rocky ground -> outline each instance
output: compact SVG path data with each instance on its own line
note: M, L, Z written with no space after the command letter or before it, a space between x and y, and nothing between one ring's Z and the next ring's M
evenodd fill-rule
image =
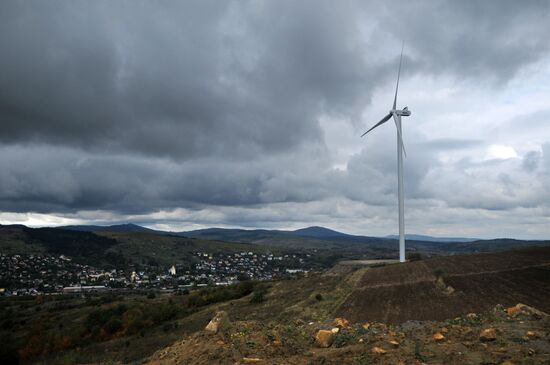
M442 322L426 321L410 321L397 325L387 325L383 323L349 323L344 317L322 322L306 322L298 318L285 324L278 321L232 321L225 312L218 313L205 330L196 333L169 347L156 352L149 360L148 365L197 364L244 364L248 363L269 364L458 364L550 364L550 318L547 314L529 306L519 304L513 307L505 308L499 305L484 314L469 314Z

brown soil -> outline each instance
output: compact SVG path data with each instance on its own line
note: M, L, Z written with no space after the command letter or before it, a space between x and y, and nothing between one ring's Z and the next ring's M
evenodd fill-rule
M530 308L514 317L507 315L501 305L482 315L470 315L443 322L406 322L399 326L371 323L368 329L358 324L341 330L336 336L331 348L317 348L312 340L318 328L331 328L327 323L277 325L272 323L267 324L256 321L237 321L225 332L212 335L202 331L154 354L148 365L201 364L243 364L247 363L270 364L416 364L502 364L509 360L512 364L547 364L550 360L550 319L544 314ZM479 336L484 329L493 329L496 337L493 341L483 341ZM433 334L442 333L442 339L435 340ZM374 353L372 348L378 348L381 353Z
M310 365L323 364L496 364L550 364L550 320L548 316L533 309L510 315L503 309L520 302L550 312L550 248L530 248L507 252L436 258L417 262L356 270L348 266L338 266L323 275L316 275L298 280L273 283L265 303L252 305L247 298L221 304L190 317L189 322L180 324L187 327L205 326L216 310L226 310L233 323L226 331L214 335L199 331L156 353L149 359L151 364L241 364L245 363ZM334 328L334 317L344 317L351 323L350 327L341 329L330 348L318 348L313 341L318 330ZM496 339L488 342L479 338L480 333L487 328L495 329ZM444 339L437 340L433 337L439 331ZM373 354L374 347L383 354ZM314 299L320 293L322 300Z
M442 257L420 261L369 269L364 274L357 287L337 311L337 315L347 318L353 322L376 321L398 324L408 320L443 320L472 312L476 313L485 312L499 303L510 307L519 301L550 313L550 247L540 247L504 252Z

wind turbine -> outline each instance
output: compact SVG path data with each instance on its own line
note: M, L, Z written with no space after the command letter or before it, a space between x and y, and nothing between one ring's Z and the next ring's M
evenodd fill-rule
M405 249L404 216L404 200L403 177L403 153L406 158L406 153L402 137L401 116L410 116L411 113L406 106L402 109L397 109L397 98L402 60L404 44L401 51L397 81L394 99L392 108L386 116L360 136L362 137L377 127L383 124L393 117L397 131L397 139L398 185L399 226L399 256L400 262L405 262Z

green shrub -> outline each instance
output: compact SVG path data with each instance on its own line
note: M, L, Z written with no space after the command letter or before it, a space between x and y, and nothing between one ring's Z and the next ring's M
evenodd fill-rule
M261 303L265 301L265 294L266 294L268 290L267 286L263 285L259 285L253 293L252 297L250 301L252 303Z
M353 334L345 333L340 333L335 336L333 343L333 347L339 348L345 346L354 342L356 338Z
M253 292L257 282L247 281L238 284L220 288L218 287L204 288L198 291L192 292L188 297L188 307L195 308L210 304L241 298Z
M105 324L104 329L108 334L114 334L121 330L123 326L121 321L119 319L115 318L112 318Z
M0 362L1 364L10 365L16 365L20 363L19 356L19 354L15 348L6 341L6 342L2 341L3 345L1 346L0 347Z
M409 253L408 256L408 260L411 261L418 261L423 259L422 255L419 253L415 252L413 253Z
M260 291L255 291L250 301L252 303L261 303L265 301L264 294L264 292Z
M150 308L150 316L154 323L161 323L174 318L178 314L178 309L175 305L167 304L163 304Z
M193 308L202 306L206 304L204 299L200 292L194 292L190 294L188 298L188 306Z

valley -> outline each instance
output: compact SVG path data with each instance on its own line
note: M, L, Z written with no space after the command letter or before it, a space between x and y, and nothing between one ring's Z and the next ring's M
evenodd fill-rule
M412 363L418 362L459 364L484 362L501 364L506 359L536 364L549 358L549 348L545 345L550 328L544 313L549 311L550 247L536 246L505 251L425 258L403 264L394 264L388 261L366 266L350 261L328 265L296 275L241 281L225 286L208 285L181 291L165 292L141 286L127 292L86 292L77 294L20 296L0 298L1 339L7 344L2 355L5 359L16 358L24 364L143 364L212 364L248 363L249 359L268 364L337 364L344 362L361 364ZM205 332L204 328L217 312L227 313L229 325L214 336ZM509 317L505 309L519 302L543 312L540 316ZM339 328L328 347L319 347L315 339L319 331ZM479 340L478 335L484 328L497 328L498 340L488 343ZM127 238L127 233L103 233L111 239ZM432 335L444 330L445 341L433 340ZM335 325L337 318L345 319L345 327ZM536 333L536 337L526 337L527 330ZM223 250L232 244L220 243ZM219 241L206 241L212 246ZM173 239L166 236L158 241Z

